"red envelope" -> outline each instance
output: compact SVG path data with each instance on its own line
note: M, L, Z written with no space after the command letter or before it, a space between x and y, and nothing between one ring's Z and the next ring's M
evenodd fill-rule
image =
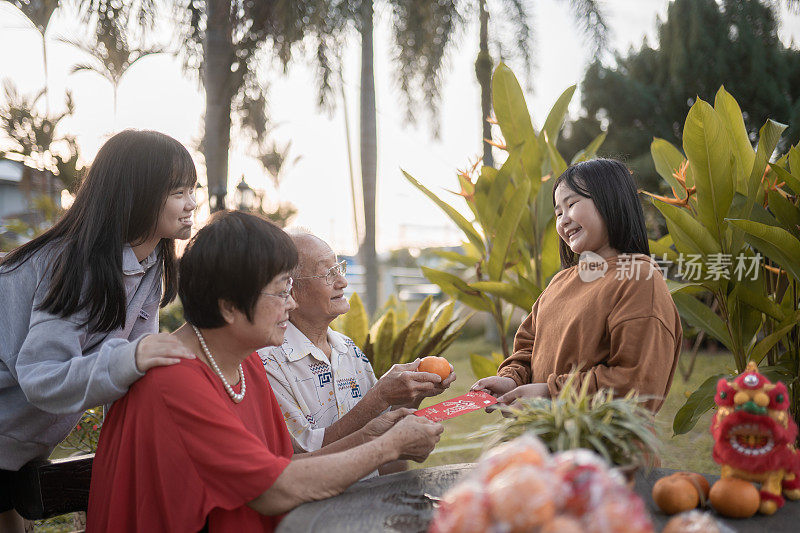
M465 394L429 407L416 411L414 414L428 419L435 422L445 420L492 405L497 403L497 399L488 393L481 391L472 391Z

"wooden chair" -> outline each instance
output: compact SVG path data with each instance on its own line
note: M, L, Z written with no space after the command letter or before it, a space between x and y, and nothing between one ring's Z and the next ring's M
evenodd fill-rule
M92 466L94 454L90 454L52 461L40 461L29 463L16 473L16 488L14 499L14 506L18 513L27 520L39 520L63 514L87 510Z

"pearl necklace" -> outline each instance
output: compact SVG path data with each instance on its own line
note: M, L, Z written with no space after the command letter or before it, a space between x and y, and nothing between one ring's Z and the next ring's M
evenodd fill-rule
M202 348L212 367L212 368L221 380L228 394L234 403L240 403L244 398L246 390L246 384L241 362L238 367L238 371L241 382L241 392L237 394L225 378L207 346L204 338L197 327L192 324L192 327L197 336Z

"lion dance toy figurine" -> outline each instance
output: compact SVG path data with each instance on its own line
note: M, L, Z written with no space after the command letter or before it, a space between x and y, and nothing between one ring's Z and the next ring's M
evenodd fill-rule
M759 511L764 514L771 514L784 505L784 496L793 500L800 499L800 455L795 445L798 429L788 410L789 396L786 386L782 382L772 383L759 372L755 363L751 361L744 372L731 381L720 379L717 385L715 399L718 409L712 421L711 430L714 439L713 458L721 467L721 478L733 477L761 484Z

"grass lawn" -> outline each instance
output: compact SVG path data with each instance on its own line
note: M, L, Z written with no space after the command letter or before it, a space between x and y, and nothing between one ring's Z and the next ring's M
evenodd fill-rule
M707 473L718 473L718 467L711 458L712 439L709 430L711 412L705 414L690 433L672 437L672 421L677 410L683 405L687 393L691 392L711 374L732 370L732 360L728 352L713 354L701 352L698 356L693 373L687 383L676 373L671 390L661 410L656 417L656 430L662 445L660 457L663 467ZM485 425L495 423L502 418L499 413L488 414L481 410L444 421L445 431L437 447L423 464L412 463L412 468L418 468L463 462L474 462L481 453L482 440L468 438L469 435ZM470 367L469 358L470 353L489 354L494 347L478 338L456 342L445 355L453 365L458 377L447 393L435 398L430 398L423 402L422 408L465 393L475 380Z

